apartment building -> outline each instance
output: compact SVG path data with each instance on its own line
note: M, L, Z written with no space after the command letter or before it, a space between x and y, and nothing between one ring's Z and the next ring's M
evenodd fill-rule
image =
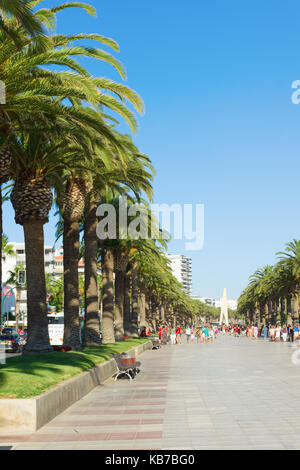
M171 263L170 265L174 276L183 286L184 292L189 295L193 294L192 293L192 259L183 255L178 255L166 254Z

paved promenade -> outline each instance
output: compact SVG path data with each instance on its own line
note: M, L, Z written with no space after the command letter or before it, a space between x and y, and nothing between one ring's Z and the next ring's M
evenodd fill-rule
M141 357L142 371L133 382L122 380L115 382L110 380L90 393L36 433L23 436L0 436L0 445L13 445L14 449L180 449L300 449L300 366L292 365L291 356L295 350L288 344L278 344L245 338L221 337L212 344L186 344L164 347L157 351L146 351Z

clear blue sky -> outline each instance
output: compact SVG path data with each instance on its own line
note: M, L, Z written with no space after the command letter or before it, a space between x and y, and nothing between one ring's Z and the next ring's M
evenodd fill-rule
M156 168L155 201L161 203L205 203L205 243L202 251L185 253L184 242L175 241L170 244L170 252L191 255L193 262L193 293L207 296L220 297L225 286L229 297L237 297L245 286L249 276L257 268L275 261L275 253L283 249L286 242L299 237L300 222L299 207L300 106L293 105L291 83L300 78L300 4L295 0L200 0L171 0L144 2L140 0L105 2L90 0L98 10L98 19L93 19L83 12L69 10L59 16L58 31L63 33L82 32L97 32L116 39L121 46L120 58L126 66L128 74L128 84L141 94L146 104L146 114L140 121L140 131L135 140L142 151L150 156ZM4 228L10 239L19 241L23 239L22 229L13 223L13 212L6 203ZM111 68L98 62L88 61L89 70L95 75L118 78ZM54 243L54 218L45 227L46 243ZM41 4L45 6L62 3L47 0Z

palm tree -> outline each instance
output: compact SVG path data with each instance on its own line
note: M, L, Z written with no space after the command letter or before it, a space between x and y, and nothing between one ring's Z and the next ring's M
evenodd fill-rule
M147 156L140 153L129 136L123 136L116 133L116 137L119 141L124 151L121 160L109 146L101 155L107 157L109 151L112 155L109 162L107 158L97 164L93 161L95 172L92 179L93 190L89 196L85 219L85 248L86 252L85 267L88 280L89 291L86 295L86 323L90 317L97 328L98 311L96 273L96 257L97 241L95 228L97 224L96 210L99 201L113 204L116 210L117 220L119 220L119 195L127 195L133 201L128 192L133 191L137 198L142 190L151 198L151 182L153 169ZM116 310L116 340L120 340L124 337L123 321L124 277L128 262L128 239L118 239L112 240L100 241L101 247L106 247L105 254L102 258L102 268L105 260L109 260L110 267L114 269L116 275L115 282ZM106 343L114 336L114 294L110 287L110 275L104 278L109 282L108 290L103 279L103 293L105 297L102 317L104 324L102 340ZM108 252L114 257L113 265L109 259ZM90 298L93 306L87 306ZM116 228L118 234L119 228L118 222ZM113 296L108 301L108 295ZM109 266L104 269L108 272ZM92 334L95 338L96 331ZM109 339L105 338L107 333ZM90 327L91 334L93 329Z
M289 269L292 270L292 274L294 278L292 293L294 297L294 306L293 310L294 312L294 316L293 320L299 320L299 290L300 268L300 240L293 239L292 241L286 244L286 251L277 253L277 257L279 257L279 266L285 266Z
M80 246L79 233L79 229L81 220L83 213L85 201L84 194L84 181L78 178L71 178L66 180L62 201L62 209L64 225L63 237L64 255L64 330L64 346L68 346L74 349L80 349L81 344L80 331L79 308L80 308L79 293L78 267Z

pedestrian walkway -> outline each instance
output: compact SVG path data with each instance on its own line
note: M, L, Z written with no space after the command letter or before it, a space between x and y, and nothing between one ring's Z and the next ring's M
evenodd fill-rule
M300 449L300 366L292 365L291 356L294 350L288 343L274 343L246 338L220 337L213 343L168 345L156 351L146 351L141 357L142 371L133 382L122 380L115 382L110 380L90 393L36 433L23 436L0 436L0 445L13 445L13 449L167 449Z

